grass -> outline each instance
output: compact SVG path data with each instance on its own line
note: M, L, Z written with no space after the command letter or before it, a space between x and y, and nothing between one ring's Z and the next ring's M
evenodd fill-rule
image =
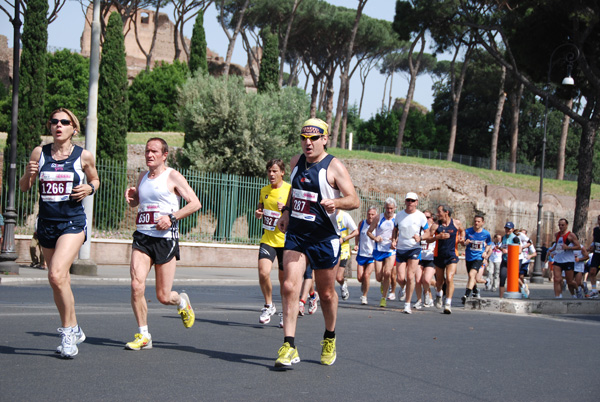
M367 151L352 151L334 148L329 150L330 153L342 159L356 159L375 160L384 162L401 163L432 166L442 168L450 168L474 175L490 185L501 186L530 190L535 192L539 191L539 176L534 176L519 174L515 174L472 167L442 160L429 159L401 156L391 154L375 153ZM544 179L544 192L559 195L576 197L577 182L571 181L561 181L553 179ZM591 199L600 199L600 185L592 184L591 193Z

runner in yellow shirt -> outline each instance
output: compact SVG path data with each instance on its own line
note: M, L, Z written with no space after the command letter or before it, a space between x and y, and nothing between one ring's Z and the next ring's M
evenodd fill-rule
M272 299L272 286L270 278L270 273L275 257L277 257L279 268L279 280L281 284L283 273L283 251L285 236L276 225L281 215L281 210L287 201L291 186L282 180L285 173L285 165L281 159L272 159L266 165L269 184L261 189L258 207L255 213L255 217L262 220L263 235L261 240L258 257L259 282L265 301L259 320L263 324L269 323L272 315L277 311Z

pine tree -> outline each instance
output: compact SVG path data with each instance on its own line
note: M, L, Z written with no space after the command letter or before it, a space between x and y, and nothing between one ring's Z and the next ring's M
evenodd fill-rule
M97 152L99 167L106 167L106 175L100 178L102 182L102 196L96 199L95 208L102 213L97 213L96 228L100 230L116 230L125 214L126 204L121 201L127 185L127 174L120 168L125 166L127 158L127 145L126 141L128 124L128 86L122 18L116 11L110 15L106 30L99 69L98 122Z
M106 29L105 38L102 49L99 71L98 118L98 160L127 161L127 148L126 141L128 122L128 91L127 68L125 54L123 27L121 17L116 11L110 15Z
M194 26L191 40L189 64L189 69L194 75L198 69L204 74L208 73L207 52L207 46L205 32L203 24L203 12L199 12L196 18Z
M28 156L36 146L41 144L41 135L46 133L45 123L49 116L45 116L44 101L46 90L47 47L48 34L47 30L48 26L46 15L48 10L48 2L44 0L29 0L24 15L24 25L22 39L22 51L20 63L19 104L18 118L17 151L17 157Z
M278 38L276 34L272 34L270 28L265 28L261 31L261 35L263 42L263 52L261 60L260 70L257 88L259 93L261 93L278 88L279 66L279 61Z

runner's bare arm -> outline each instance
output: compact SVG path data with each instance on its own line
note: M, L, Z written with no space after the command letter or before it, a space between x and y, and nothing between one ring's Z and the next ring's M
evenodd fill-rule
M39 170L39 162L38 162L42 152L42 147L38 146L33 150L28 163L25 171L23 175L19 181L19 188L24 192L29 190L33 185L37 177Z
M202 206L197 196L194 191L189 185L184 176L176 170L171 170L168 180L169 184L173 186L173 191L180 196L186 201L186 205L182 208L174 213L175 217L180 220L199 210Z
M331 161L327 174L328 182L335 188L339 189L344 196L333 200L325 199L321 201L321 203L328 213L334 213L335 209L350 210L357 209L360 205L360 200L357 194L347 169L339 159L335 158Z
M125 199L129 206L131 207L135 207L139 205L139 195L137 190L142 179L146 172L141 172L138 177L138 179L135 187L130 187L126 189L125 194Z
M73 188L71 198L77 201L82 201L86 197L92 195L93 192L97 191L100 185L100 182L95 163L94 157L89 151L84 149L81 154L82 168L86 176L88 184L81 184Z

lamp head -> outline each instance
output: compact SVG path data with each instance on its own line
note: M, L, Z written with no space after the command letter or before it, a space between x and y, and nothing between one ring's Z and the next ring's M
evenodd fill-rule
M569 75L562 80L562 85L569 86L574 86L575 84L574 79Z

